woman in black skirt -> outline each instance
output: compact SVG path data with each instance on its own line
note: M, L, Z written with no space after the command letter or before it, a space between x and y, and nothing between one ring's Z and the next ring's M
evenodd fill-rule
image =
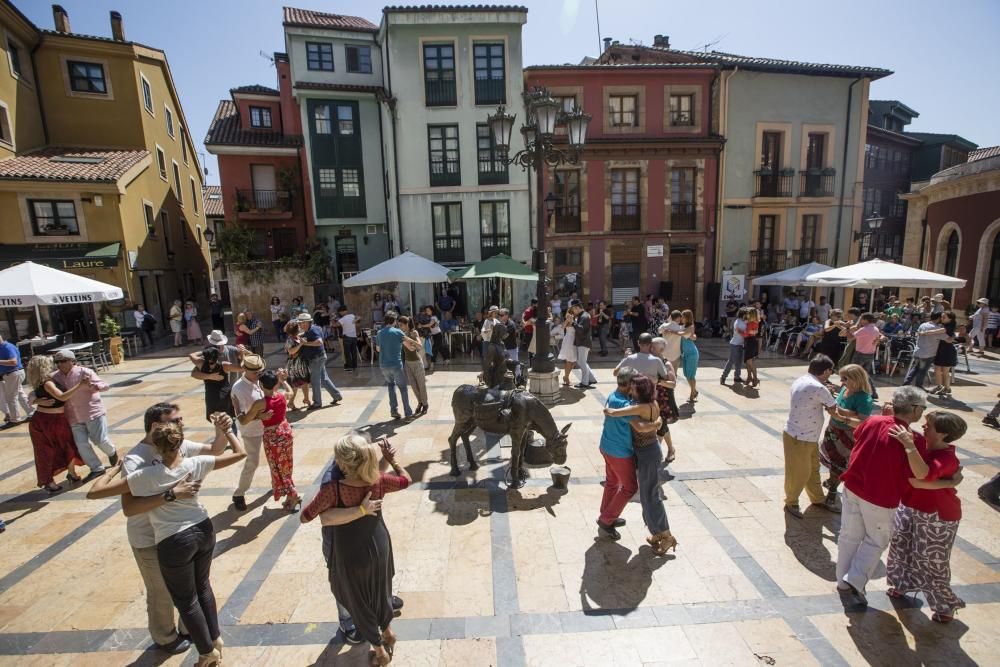
M205 394L206 419L210 421L213 413L222 412L235 419L234 407L230 399L231 387L226 366L221 359L219 351L216 347L210 346L203 349L201 366L196 368L192 372L191 376L204 382Z
M301 522L309 522L329 508L357 508L363 516L357 520L334 527L333 553L330 565L335 597L349 612L361 637L372 645L369 664L382 667L390 662L397 639L389 627L393 618L391 586L394 573L394 566L391 540L380 511L374 514L366 512L364 501L381 499L388 493L406 489L411 481L409 475L395 460L395 451L384 438L377 447L360 434L350 434L337 441L334 448L334 459L345 477L323 485L317 495L301 513ZM392 474L383 472L391 466Z
M930 390L929 394L935 394L942 398L951 398L951 376L952 370L958 363L957 350L954 343L957 322L953 311L947 310L942 313L941 325L946 335L945 339L940 340L934 360L936 387Z
M846 326L842 319L843 315L843 311L839 309L833 309L830 313L830 317L825 323L819 343L813 346L816 353L825 355L835 360L840 358L842 351L842 344L845 339Z
M747 322L744 343L744 362L747 370L748 378L747 382L749 386L755 387L759 385L759 379L757 375L756 360L759 355L759 339L762 324L759 311L755 307L749 306L742 310L742 318Z

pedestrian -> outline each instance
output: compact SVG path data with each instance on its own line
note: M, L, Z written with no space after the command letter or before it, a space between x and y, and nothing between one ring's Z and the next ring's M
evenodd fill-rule
M670 532L668 520L661 494L660 470L663 459L655 429L648 426L658 422L660 410L654 397L654 384L649 378L638 373L631 373L630 393L631 405L623 408L604 408L605 417L635 417L630 423L632 443L635 457L636 473L644 522L651 534L645 539L657 556L665 556L669 549L676 550L677 540Z
M393 295L391 292L386 294L384 299L383 306L383 312L390 311L396 312L398 317L400 310L398 302L394 294Z
M384 303L379 293L374 293L372 298L371 307L373 326L381 324L383 320L384 310Z
M827 490L825 503L831 507L836 507L841 474L845 471L854 445L854 429L870 416L874 405L870 380L863 367L856 364L850 364L840 369L838 374L841 382L841 389L836 393L837 415L832 415L820 444L819 455L820 461L829 471L828 479L822 483Z
M284 345L287 356L285 368L288 374L288 379L291 389L291 396L288 400L288 406L294 411L301 409L295 405L296 395L300 389L303 395L302 409L307 408L312 402L310 396L310 373L308 361L302 354L303 340L299 335L299 325L297 321L293 322L289 321L284 329L285 341Z
M612 373L617 377L624 369L631 369L649 378L656 387L654 396L660 409L660 422L657 429L657 435L662 438L668 448L666 460L667 465L675 460L675 450L669 430L669 421L676 420L677 412L671 412L669 394L676 384L676 375L667 366L660 355L654 352L654 337L646 331L638 339L639 347L637 353L626 350L629 354L621 360Z
M184 326L184 312L181 300L174 300L169 312L170 327L174 337L173 347L182 347L182 333Z
M346 305L340 305L337 311L337 322L340 327L343 345L344 363L344 370L349 373L355 372L358 365L358 349L357 326L357 319L355 315L351 313Z
M274 330L276 336L277 342L282 343L284 340L284 325L287 320L285 307L281 302L279 297L275 295L271 299L269 309L271 315L271 319Z
M783 312L786 314L790 314L797 319L799 315L799 310L800 302L798 293L791 290L784 299L782 303Z
M411 340L418 344L415 349L405 345L402 350L403 354L407 382L413 389L418 401L414 414L419 415L427 412L429 404L424 366L425 348L417 330L413 325L411 318L401 315L398 320L400 330Z
M277 501L284 497L283 509L290 512L296 512L302 501L296 490L293 479L293 432L286 418L287 404L286 392L291 393L291 388L287 383L287 373L281 370L276 373L272 371L265 371L260 374L259 381L264 397L254 403L247 416L252 419L260 419L263 426L262 444L270 471L273 499Z
M976 303L978 307L970 318L971 326L969 333L969 340L974 354L978 345L978 353L980 357L985 357L985 351L988 343L986 333L990 310L988 298L979 298Z
M296 317L299 328L299 338L301 342L301 347L298 353L307 361L312 392L312 402L307 409L311 410L320 409L322 405L322 389L326 389L330 396L334 407L343 400L342 395L329 376L326 367L327 354L325 350L322 329L314 323L311 315L305 312L300 312Z
M831 307L827 302L827 297L820 295L818 304L815 307L815 313L821 324L827 320L831 311Z
M597 311L597 324L598 336L600 347L600 356L604 357L608 356L608 342L611 325L613 318L613 312L606 302L602 300L598 302Z
M244 347L249 349L250 343L250 330L247 324L246 314L241 312L236 315L236 323L235 327L236 339L235 339L237 346Z
M431 338L432 344L430 366L430 370L434 370L434 365L439 356L443 359L445 364L450 364L450 352L444 341L439 319L435 314L432 306L426 306L424 309L426 320L427 337Z
M499 321L502 328L503 341L503 345L506 357L515 362L519 362L519 343L517 326L510 317L510 311L503 307L499 312Z
M197 307L193 301L187 301L185 305L184 316L184 320L186 324L187 344L202 344L204 338L198 320L198 314Z
M953 369L957 366L958 358L957 350L955 346L955 333L957 324L954 312L948 310L941 313L941 326L944 332L943 337L939 338L937 349L934 358L934 369L936 386L927 393L936 395L940 398L951 398L951 385Z
M402 331L396 327L397 316L395 312L391 311L383 315L383 326L376 335L376 343L379 354L379 365L388 390L391 415L393 419L400 419L396 394L398 388L404 411L404 415L407 419L413 415L409 402L406 377L403 368L402 350L404 346L414 349L416 345L412 340L408 339Z
M89 379L85 377L76 385L68 390L58 381L51 377L53 367L51 356L37 355L29 361L27 374L36 405L34 414L29 424L29 433L33 450L37 485L46 489L50 495L61 491L62 487L54 481L55 476L66 470L66 483L80 483L81 479L76 472L76 465L84 465L64 413L64 405L76 392L89 390ZM100 474L92 472L88 480Z
M801 519L803 515L799 507L799 498L804 489L813 506L836 512L840 510L834 505L827 504L820 480L818 443L824 427L824 411L834 414L839 414L836 401L827 386L828 380L833 371L833 361L824 355L816 355L809 363L808 372L793 382L790 393L790 409L783 433L784 463L784 510L792 516Z
M871 385L873 400L878 400L877 390L873 381L875 373L874 359L880 343L886 340L875 324L875 316L871 313L865 313L860 316L858 325L848 329L847 335L849 340L853 340L855 344L855 349L853 357L853 363L858 365L868 372Z
M147 623L148 630L158 649L168 654L176 655L186 653L192 645L182 618L175 622L175 608L160 568L155 535L150 516L152 510L168 503L164 495L137 497L125 492L121 495L123 511L126 515L126 528L128 541L145 588ZM123 456L122 476L126 479L140 469L163 464L160 456L152 443L152 429L162 423L181 423L183 418L177 404L160 402L150 407L144 413L144 437ZM181 445L181 453L187 458L202 455L217 455L224 452L229 443L227 434L233 423L231 419L223 415L212 420L215 430L215 438L213 444L202 444L186 439ZM201 481L189 478L179 481L171 489L176 500L191 500L201 488ZM106 494L93 488L87 493L90 500L118 495L113 493Z
M993 305L990 308L986 324L986 343L991 347L996 347L1000 342L1000 307Z
M744 354L745 336L747 331L746 318L746 308L740 308L737 313L737 316L732 326L732 336L729 342L729 356L720 379L720 384L725 385L729 374L730 370L734 370L734 384L742 384L743 380L741 376L741 371Z
M202 351L200 364L193 369L191 373L192 378L203 381L205 393L206 420L211 421L212 415L221 412L235 419L235 413L231 397L230 372L239 368L224 362L219 351L216 347L208 347Z
M259 382L259 377L266 367L265 359L255 354L245 354L243 358L243 373L241 377L231 389L231 395L246 453L246 458L232 500L235 510L246 511L245 493L249 489L259 463L264 427L259 419L250 417L249 413L254 404L265 397Z
M648 322L646 310L639 297L634 295L631 305L628 308L625 316L630 326L630 336L633 349L638 349L638 338L640 334L648 331Z
M18 347L0 335L0 391L2 391L2 407L4 414L4 427L13 426L21 423L31 417L32 411L27 395L23 387L26 376Z
M576 363L579 367L581 372L580 383L575 386L579 389L588 389L597 384L597 379L589 365L588 360L592 345L592 325L591 316L583 307L579 300L570 301L570 312L574 315L573 328L573 343L575 347Z
M145 309L142 303L135 305L133 312L133 319L135 323L135 327L139 334L141 343L143 348L150 347L153 343L150 331L146 320L150 316Z
M941 326L942 312L930 313L929 320L919 325L916 334L916 344L912 354L912 360L902 384L915 386L922 389L925 382L927 374L934 362L940 341L945 337L945 329Z
M167 589L199 654L196 667L217 666L221 664L223 644L220 633L216 602L210 579L211 566L216 539L214 527L207 511L196 496L189 499L178 498L173 487L188 478L201 481L211 472L231 465L247 457L242 444L231 430L226 432L232 452L185 457L183 453L184 431L179 423L156 424L151 433L151 440L162 464L142 467L131 475L115 480L122 467L115 465L104 478L94 485L94 491L104 493L130 493L136 497L163 496L167 502L149 511L161 573Z
M929 473L923 480L910 478L910 488L904 487L901 503L894 513L892 534L886 565L888 597L901 598L910 593L922 592L932 612L932 620L941 623L951 622L957 609L966 607L964 601L957 596L951 587L950 557L961 518L961 503L955 488L955 476L961 468L953 443L964 435L967 429L966 422L956 414L939 411L926 413L923 433L927 448L926 457ZM915 447L912 432L907 428L894 436L907 450Z
M843 314L842 310L835 308L830 311L829 319L825 321L820 335L820 339L813 347L817 353L822 354L832 359L839 359L842 353L842 344L846 338L847 324L842 320Z
M756 361L759 354L760 346L761 321L759 311L752 306L745 309L746 330L744 338L744 362L747 372L747 383L752 387L757 387L760 382L757 374Z
M532 298L529 307L525 309L521 316L522 328L522 348L528 355L528 364L532 363L532 360L535 353L535 339L534 335L537 318L537 306L538 302L537 298Z
M442 314L442 318L447 319L452 319L455 310L456 302L449 293L446 287L442 287L437 302L437 307Z
M395 570L391 539L380 510L371 515L366 508L369 500L379 500L389 493L406 489L411 481L407 472L397 461L395 451L384 438L378 446L370 444L362 435L350 434L338 440L334 447L335 462L345 478L331 480L331 484L325 484L301 514L301 522L308 522L334 508L358 508L359 519L334 526L329 563L331 584L338 603L342 603L361 638L373 647L369 663L384 666L391 661L397 639L390 627L395 612L391 587ZM380 473L381 469L390 467L393 473Z
M105 469L93 449L95 445L108 456L110 464L114 465L119 459L114 446L109 439L106 412L100 393L109 389L109 385L102 380L93 370L77 365L75 354L70 350L60 350L52 357L58 370L51 377L67 389L71 389L85 380L87 386L74 393L65 404L65 413L71 429L78 452L92 473L100 473Z
M926 448L924 436L915 434L912 445L903 445L896 437L910 429L910 425L920 419L926 406L926 393L917 387L903 386L895 390L892 399L891 415L870 417L855 430L855 442L847 469L841 476L844 487L841 527L838 539L838 558L836 567L837 589L843 592L851 591L860 605L868 605L865 589L879 563L881 555L889 545L894 515L905 492L911 487L910 478L923 479L928 475L928 467L923 458Z
M243 369L241 365L243 352L249 350L244 346L228 345L229 340L221 330L213 330L207 338L208 345L216 349L219 353L219 360L223 365L228 377L230 386L234 385ZM189 359L196 368L200 368L204 359L204 350L200 350L189 355Z
M1000 417L1000 401L997 402L988 414L983 418L982 423L985 425L995 428L1000 428L1000 420L997 419ZM1000 392L996 397L1000 398Z
M687 309L682 312L682 320L683 330L681 342L682 364L683 373L689 385L689 397L688 402L695 403L698 397L696 376L700 357L699 350L695 342L697 338L695 322L693 311Z
M847 339L847 343L840 357L836 361L836 368L840 368L853 362L854 355L856 348L856 342L845 333ZM859 327L861 315L861 311L858 307L853 307L848 310L848 316L845 322L845 332L849 332L850 330Z
M605 463L605 482L598 521L598 536L616 541L622 538L616 527L625 526L625 521L619 517L626 505L638 489L638 484L630 424L633 417L622 417L605 415L600 444L600 451ZM616 371L617 387L606 400L605 409L629 408L631 402L629 394L632 380L637 373L634 369L618 367Z
M560 345L558 357L563 363L563 385L567 386L571 386L571 372L575 366L577 349L575 342L576 331L574 325L574 316L571 309L568 309L565 317L562 322L562 328L564 332Z
M680 310L674 310L669 313L665 322L660 325L656 330L659 336L663 338L666 346L664 352L666 360L669 360L675 369L680 367L680 358L682 355L682 342L684 327L682 323L682 315Z
M209 299L210 314L213 330L225 331L224 314L224 305L216 292L211 292Z
M261 322L255 318L251 308L247 308L243 311L246 318L246 329L249 334L249 348L253 353L261 356L264 354L263 339L264 335Z
M307 312L307 309L303 302L302 296L293 297L289 312L289 319L292 320L296 319L301 313Z

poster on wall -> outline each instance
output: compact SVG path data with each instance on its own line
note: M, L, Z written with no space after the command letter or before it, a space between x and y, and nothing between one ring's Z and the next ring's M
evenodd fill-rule
M741 274L734 274L731 272L727 271L722 273L722 292L721 297L722 301L727 301L733 299L739 300L744 298L746 293L745 284L745 275Z

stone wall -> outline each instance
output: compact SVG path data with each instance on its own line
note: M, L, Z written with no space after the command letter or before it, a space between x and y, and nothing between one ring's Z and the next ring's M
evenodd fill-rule
M311 313L317 298L325 298L326 294L317 295L313 285L307 281L303 271L297 268L281 268L273 270L273 277L265 282L259 278L260 270L255 270L253 266L237 268L228 266L229 284L234 324L238 313L249 307L258 319L266 324L266 328L270 334L270 315L269 306L273 295L278 297L288 310L294 297L302 297ZM264 339L271 340L272 336Z

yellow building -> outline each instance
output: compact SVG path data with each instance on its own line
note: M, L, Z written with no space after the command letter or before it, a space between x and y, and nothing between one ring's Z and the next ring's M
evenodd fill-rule
M67 12L54 4L54 31L37 28L7 0L0 0L0 187L0 269L28 259L123 287L126 300L112 306L113 312L141 302L163 325L173 299L194 299L206 315L211 276L202 190L202 174L164 51L126 40L121 15L111 11L110 38L72 34ZM94 312L63 307L48 314L50 330L94 336ZM0 332L23 334L34 325L31 314L7 310ZM135 322L127 316L123 322L130 327Z

